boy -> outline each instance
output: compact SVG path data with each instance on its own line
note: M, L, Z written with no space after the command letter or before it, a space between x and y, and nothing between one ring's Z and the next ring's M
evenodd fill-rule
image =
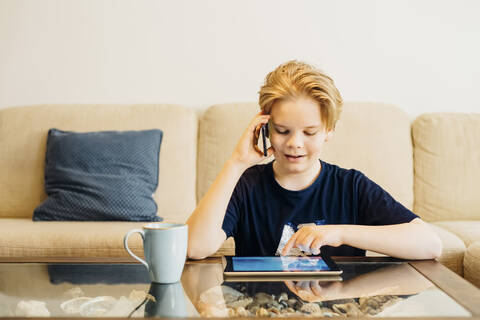
M441 242L431 229L420 218L396 201L380 187L358 171L343 169L319 160L323 146L331 137L340 114L343 101L331 78L308 64L290 60L269 73L259 93L259 103L262 111L255 116L243 134L231 156L206 194L188 220L189 230L188 256L197 260L215 253L227 237L234 236L236 245L236 255L248 256L283 255L291 254L294 248L313 254L325 253L331 255L364 255L366 249L392 256L410 259L431 259L441 256ZM268 155L274 155L276 160L264 165L258 165L264 158L263 153L257 146L260 128L263 124L268 124L271 146L268 150ZM289 228L295 232L285 244L282 235Z

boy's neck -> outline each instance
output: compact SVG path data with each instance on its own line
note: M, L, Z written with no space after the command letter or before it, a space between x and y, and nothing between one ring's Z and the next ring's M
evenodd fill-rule
M277 182L285 189L293 191L297 191L305 189L312 185L317 178L321 171L322 167L320 161L318 161L311 166L307 171L299 173L290 173L282 171L282 168L278 168L278 162L274 161L273 166L274 177Z

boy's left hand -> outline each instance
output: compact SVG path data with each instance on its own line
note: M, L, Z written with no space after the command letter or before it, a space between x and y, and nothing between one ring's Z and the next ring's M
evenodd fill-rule
M320 248L325 245L337 247L342 244L342 227L339 225L318 225L316 226L305 226L299 229L289 240L282 251L282 255L288 255L290 249L296 247L303 251L309 251L316 255L320 254Z

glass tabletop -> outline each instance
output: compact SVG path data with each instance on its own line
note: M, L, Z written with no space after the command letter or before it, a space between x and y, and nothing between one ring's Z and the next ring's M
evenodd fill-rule
M0 317L36 317L40 316L59 317L237 317L246 316L297 317L338 316L407 317L470 317L470 313L407 263L336 262L344 272L340 280L316 278L273 279L259 278L224 278L221 263L189 263L185 266L181 281L173 284L160 284L150 283L148 273L143 265L137 264L0 263Z

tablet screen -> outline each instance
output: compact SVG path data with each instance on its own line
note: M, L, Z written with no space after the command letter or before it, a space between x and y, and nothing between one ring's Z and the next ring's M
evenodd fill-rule
M293 271L291 272L300 271L327 271L331 270L326 263L321 257L290 257L286 256L264 257L236 257L232 257L233 267L233 271L241 272L258 271Z

